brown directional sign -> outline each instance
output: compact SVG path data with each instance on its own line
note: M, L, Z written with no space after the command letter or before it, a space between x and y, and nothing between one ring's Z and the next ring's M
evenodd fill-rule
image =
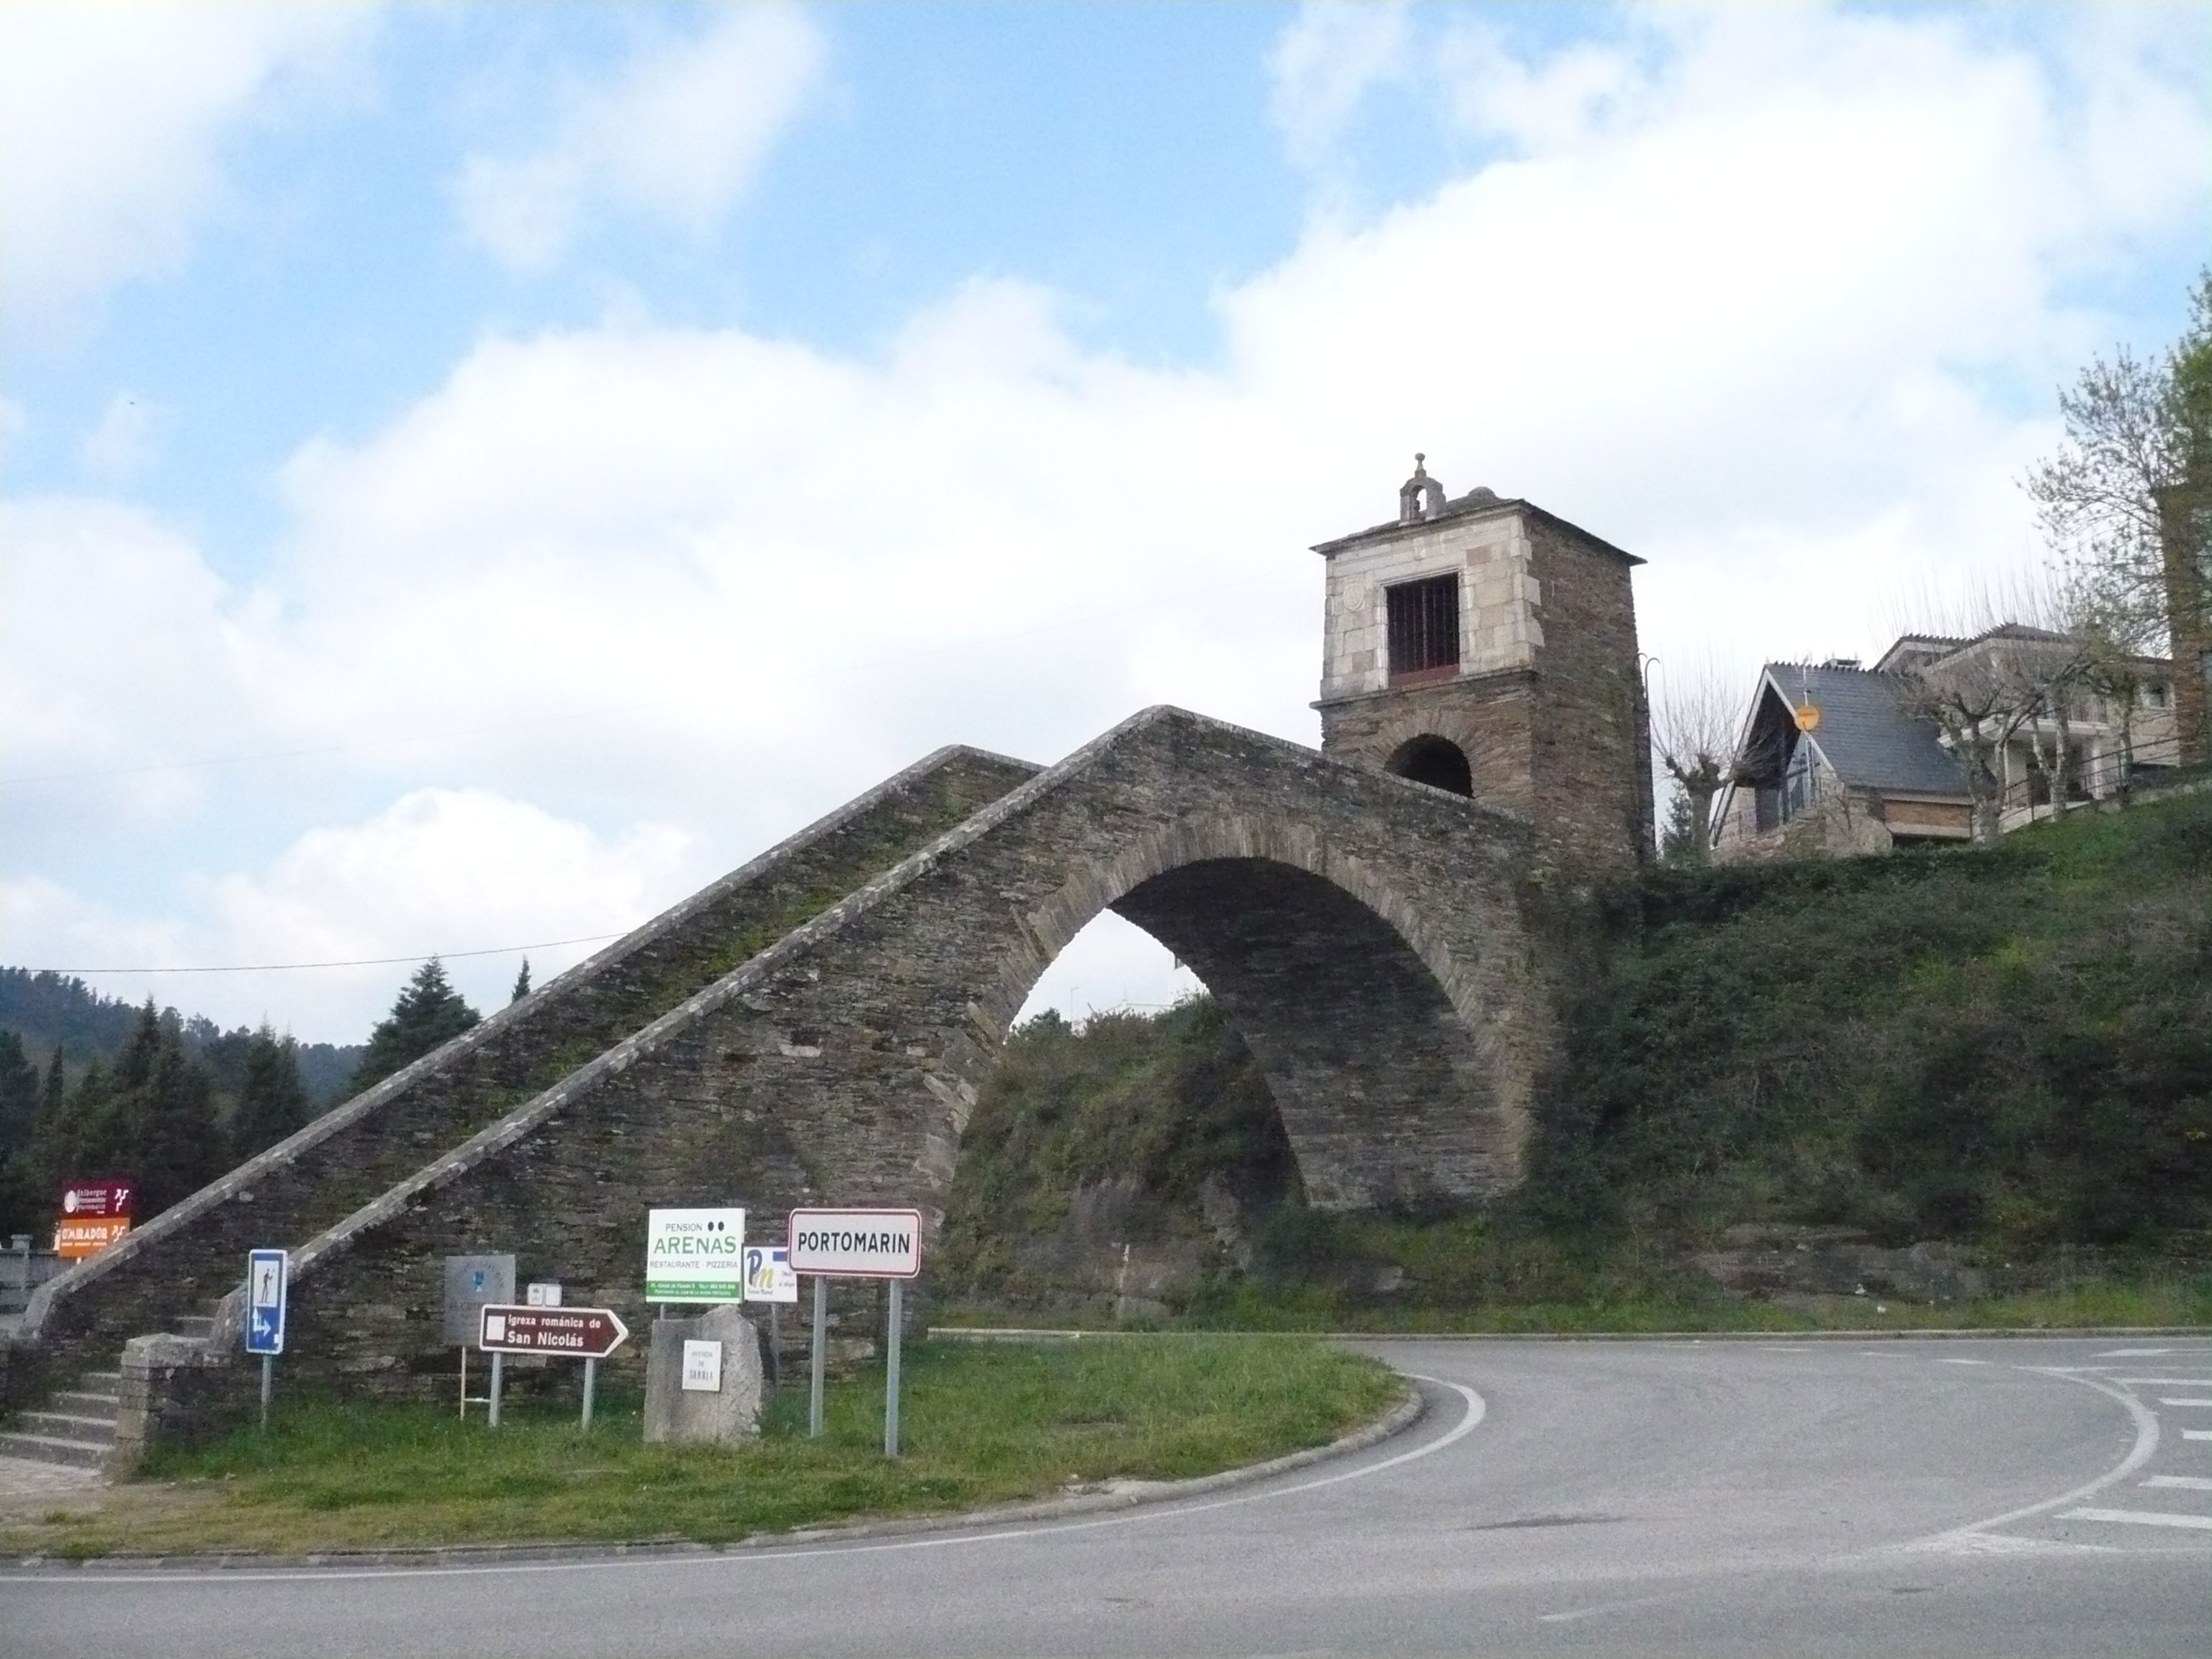
M627 1328L613 1310L489 1304L481 1308L478 1346L483 1352L556 1355L588 1358L605 1358L628 1340Z

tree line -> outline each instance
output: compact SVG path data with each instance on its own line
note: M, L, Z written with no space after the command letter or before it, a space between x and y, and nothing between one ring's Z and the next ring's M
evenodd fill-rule
M73 1068L58 1035L43 1068L34 1061L18 1030L0 1029L0 1237L27 1232L42 1245L51 1232L60 1189L66 1182L113 1177L136 1182L135 1222L144 1222L304 1126L317 1109L301 1074L301 1045L267 1026L224 1034L149 1000L134 1012L118 1048ZM442 965L433 957L412 975L364 1046L338 1097L357 1094L478 1023L478 1015L451 986ZM515 990L518 998L529 988L526 963Z

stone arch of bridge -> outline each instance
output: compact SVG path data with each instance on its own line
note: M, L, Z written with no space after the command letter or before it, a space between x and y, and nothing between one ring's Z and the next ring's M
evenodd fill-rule
M1189 817L1139 836L1111 857L1085 864L1022 919L1023 948L1009 952L988 1016L1000 1040L1039 975L1086 924L1108 908L1150 933L1198 975L1240 1031L1269 1085L1311 1202L1332 1209L1465 1199L1508 1183L1518 1154L1516 1118L1502 1103L1495 1081L1493 1013L1429 914L1384 872L1297 822L1235 814Z

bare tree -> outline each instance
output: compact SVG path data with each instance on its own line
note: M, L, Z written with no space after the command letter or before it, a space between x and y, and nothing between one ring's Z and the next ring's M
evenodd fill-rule
M1735 776L1741 708L1710 654L1680 675L1660 672L1661 692L1651 711L1652 744L1666 770L1688 803L1687 817L1696 829L1685 848L1692 863L1708 863L1711 842L1713 804L1721 789Z
M2164 364L2143 362L2123 348L2110 361L2096 358L2058 398L2067 434L2058 452L2032 467L2023 483L2069 586L2095 593L2100 605L2110 615L2125 616L2129 630L2162 635L2166 629L2166 514L2160 508L2160 493L2181 482L2184 445L2169 411L2171 374Z
M2107 584L2069 576L2058 597L2062 628L2076 643L2075 680L2083 691L2101 700L2116 739L2112 792L2124 807L2132 799L2136 759L2135 728L2147 685L2157 676L2149 657L2155 645L2156 623L2138 606L2115 600Z
M2191 296L2191 323L2174 346L2151 362L2120 349L2110 361L2096 358L2058 398L2066 434L2058 452L2033 466L2023 481L2069 588L2089 596L2113 639L2131 643L2137 653L2163 647L2175 662L2177 729L2185 763L2205 757L2209 731L2204 675L2212 659L2212 270L2205 271Z
M1958 763L1972 807L1973 839L1982 845L1994 844L2001 834L2009 748L2025 736L2038 768L2054 781L2053 801L2063 802L2069 770L2072 699L2079 674L2079 651L2071 641L2045 637L1987 637L2010 623L2052 635L2062 611L2050 580L2020 573L2008 579L1984 580L1960 599L1948 603L1928 592L1907 606L1890 606L1899 633L1945 640L1948 647L1903 665L1893 676L1906 711L1936 725L1942 742ZM2044 759L2039 723L2047 720L2054 729L2057 744L2055 762Z

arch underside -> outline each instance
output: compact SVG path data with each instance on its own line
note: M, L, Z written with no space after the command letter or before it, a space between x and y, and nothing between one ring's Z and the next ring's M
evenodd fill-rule
M1331 881L1292 866L1260 858L1221 858L1186 864L1145 879L1109 907L1158 940L1198 975L1235 1023L1271 1087L1311 1203L1328 1209L1461 1201L1504 1185L1512 1150L1477 1040L1420 957L1391 923Z

